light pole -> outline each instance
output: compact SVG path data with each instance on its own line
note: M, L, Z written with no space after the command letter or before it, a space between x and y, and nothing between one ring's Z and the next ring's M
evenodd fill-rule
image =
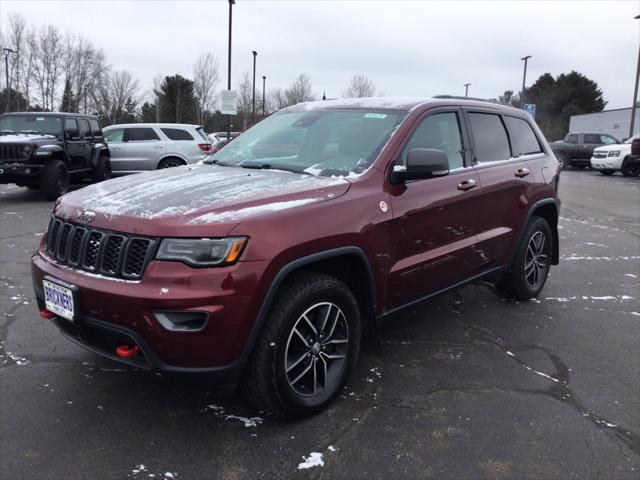
M256 63L257 51L252 51L253 57L253 77L252 98L252 125L255 124L255 91L256 69Z
M231 91L231 62L232 40L232 7L235 3L235 0L228 0L229 8L229 13L228 17L229 21L228 35L229 33L228 44L228 90ZM228 116L228 124L227 126L228 140L231 136L231 113Z
M5 66L6 88L6 96L7 94L6 103L6 111L9 112L10 110L11 92L9 83L8 66L8 58L10 53L15 53L15 51L10 48L3 48L3 51L5 59Z
M634 91L632 107L630 127L629 133L629 137L632 137L634 132L633 132L635 124L635 117L637 106L637 102L638 88L640 77L640 43L639 45L638 58L637 65ZM633 18L636 19L640 19L640 15L638 15Z
M265 116L265 102L266 82L266 76L262 75L263 82L262 101L262 111L263 119Z
M468 97L468 89L471 84L472 83L466 83L465 85L464 83L465 89L465 97Z
M528 59L533 57L530 55L528 55L520 59L524 61L524 68L523 77L522 88L520 98L521 109L522 107L523 109L524 103L525 83L526 79L526 75Z

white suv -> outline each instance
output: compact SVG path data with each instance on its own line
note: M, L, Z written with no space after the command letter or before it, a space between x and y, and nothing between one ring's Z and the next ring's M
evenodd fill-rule
M602 175L611 175L617 171L622 171L623 175L630 176L631 174L626 167L627 161L631 154L631 145L634 138L638 138L640 134L636 134L634 137L630 138L623 143L603 146L594 149L592 157L590 161L592 169L599 170Z
M195 163L207 157L212 151L211 142L204 132L201 126L188 124L130 124L112 125L103 129L103 133L111 154L111 168L114 176Z

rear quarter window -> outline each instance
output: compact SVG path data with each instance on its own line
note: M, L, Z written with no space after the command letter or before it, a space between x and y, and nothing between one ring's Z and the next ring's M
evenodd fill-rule
M193 141L194 139L192 135L187 131L183 129L175 128L161 128L162 132L171 140L178 141Z
M542 149L538 140L533 130L528 122L523 119L512 117L504 116L510 134L513 152L514 155L523 155L541 153Z

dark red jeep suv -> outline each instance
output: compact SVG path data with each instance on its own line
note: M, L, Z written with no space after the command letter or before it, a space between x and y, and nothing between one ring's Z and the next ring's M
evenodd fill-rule
M325 407L343 388L357 359L361 337L380 318L423 299L479 279L494 281L500 288L520 300L535 297L543 287L551 264L558 264L558 188L559 165L538 127L524 111L488 102L442 97L421 100L376 98L305 103L281 110L247 131L201 164L133 175L99 183L65 195L56 203L47 233L32 260L33 282L42 317L51 318L66 337L97 353L131 365L165 372L206 373L222 386L240 385L250 402L277 415L304 416Z

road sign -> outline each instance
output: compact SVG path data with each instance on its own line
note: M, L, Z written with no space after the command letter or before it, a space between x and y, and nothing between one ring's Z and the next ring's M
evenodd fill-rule
M221 106L220 111L222 114L235 115L237 114L237 91L233 90L221 90Z
M536 105L534 104L524 104L522 108L522 109L528 113L534 118L535 118L536 110Z

